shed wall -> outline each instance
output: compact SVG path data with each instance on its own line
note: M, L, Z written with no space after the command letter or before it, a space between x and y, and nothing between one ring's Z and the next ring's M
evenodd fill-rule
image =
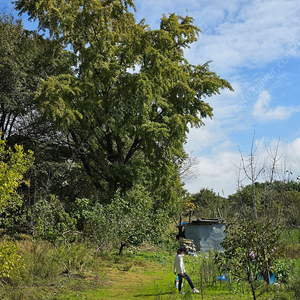
M220 244L224 240L225 236L224 229L225 231L225 224L211 224L209 225L190 225L185 227L185 238L189 239L193 239L197 250L199 251L206 252L206 254L210 250L222 252L224 251Z

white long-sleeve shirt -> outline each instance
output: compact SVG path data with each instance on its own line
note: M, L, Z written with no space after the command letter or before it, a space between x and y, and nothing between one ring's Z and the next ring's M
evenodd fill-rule
M179 254L178 253L175 257L174 266L174 271L176 274L180 274L185 273L185 268L183 260L183 255Z

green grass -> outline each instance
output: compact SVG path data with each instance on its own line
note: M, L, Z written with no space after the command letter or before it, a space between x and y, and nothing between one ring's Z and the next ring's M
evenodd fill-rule
M48 300L87 299L91 300L108 299L135 299L139 300L154 299L179 299L236 300L253 299L247 284L234 282L221 284L216 282L217 270L213 263L212 255L208 258L187 256L184 258L186 269L198 290L202 291L200 295L193 294L187 282L184 283L183 291L187 293L184 296L180 295L174 284L173 263L175 254L157 250L153 251L126 252L120 256L115 252L93 253L92 249L87 246L73 247L74 251L69 253L52 247L44 242L33 243L27 241L19 244L20 252L24 258L25 268L21 270L16 277L2 282L2 286L0 290L0 299L9 300ZM71 274L66 274L62 263L72 257ZM280 290L282 287L272 287L278 290L274 294L280 295L276 298L271 298L267 293L259 299L284 299ZM86 247L85 252L82 247ZM289 300L294 299L289 296Z

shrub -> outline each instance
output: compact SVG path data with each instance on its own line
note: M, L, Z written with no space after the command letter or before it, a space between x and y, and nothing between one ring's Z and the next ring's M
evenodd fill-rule
M64 206L54 195L50 195L45 199L40 199L34 206L33 210L34 230L34 234L36 237L44 239L50 241L54 246L58 241L63 239L63 235L67 230L74 229L75 225L75 219L71 218L69 214L65 211Z
M299 278L300 270L300 266L299 261L295 261L295 264L293 270L292 270L288 280L287 286L287 290L293 294L295 298L296 299L300 299L300 288L299 290L300 284L300 276Z
M1 248L0 249L0 277L3 278L9 278L16 274L20 268L24 266L21 256L17 254L18 249L15 243L13 242L5 241Z
M282 259L274 262L274 272L276 279L282 283L287 283L290 276L292 272L293 266L293 261L291 260L286 259Z
M78 272L83 272L87 268L91 266L93 262L93 254L91 248L84 244L75 242L69 243L67 242L62 244L55 250L55 261L61 265L63 269L62 272L69 276L73 274L71 273Z

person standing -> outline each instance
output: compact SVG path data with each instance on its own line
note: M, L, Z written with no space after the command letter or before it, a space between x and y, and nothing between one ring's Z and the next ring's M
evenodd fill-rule
M186 253L186 249L185 248L181 248L177 250L177 255L175 256L174 267L174 271L175 275L177 274L179 281L178 287L179 293L184 294L181 290L183 277L184 278L188 281L188 282L193 291L193 293L197 293L198 294L199 292L194 286L191 279L187 273L186 273L184 264L183 259L184 254Z

